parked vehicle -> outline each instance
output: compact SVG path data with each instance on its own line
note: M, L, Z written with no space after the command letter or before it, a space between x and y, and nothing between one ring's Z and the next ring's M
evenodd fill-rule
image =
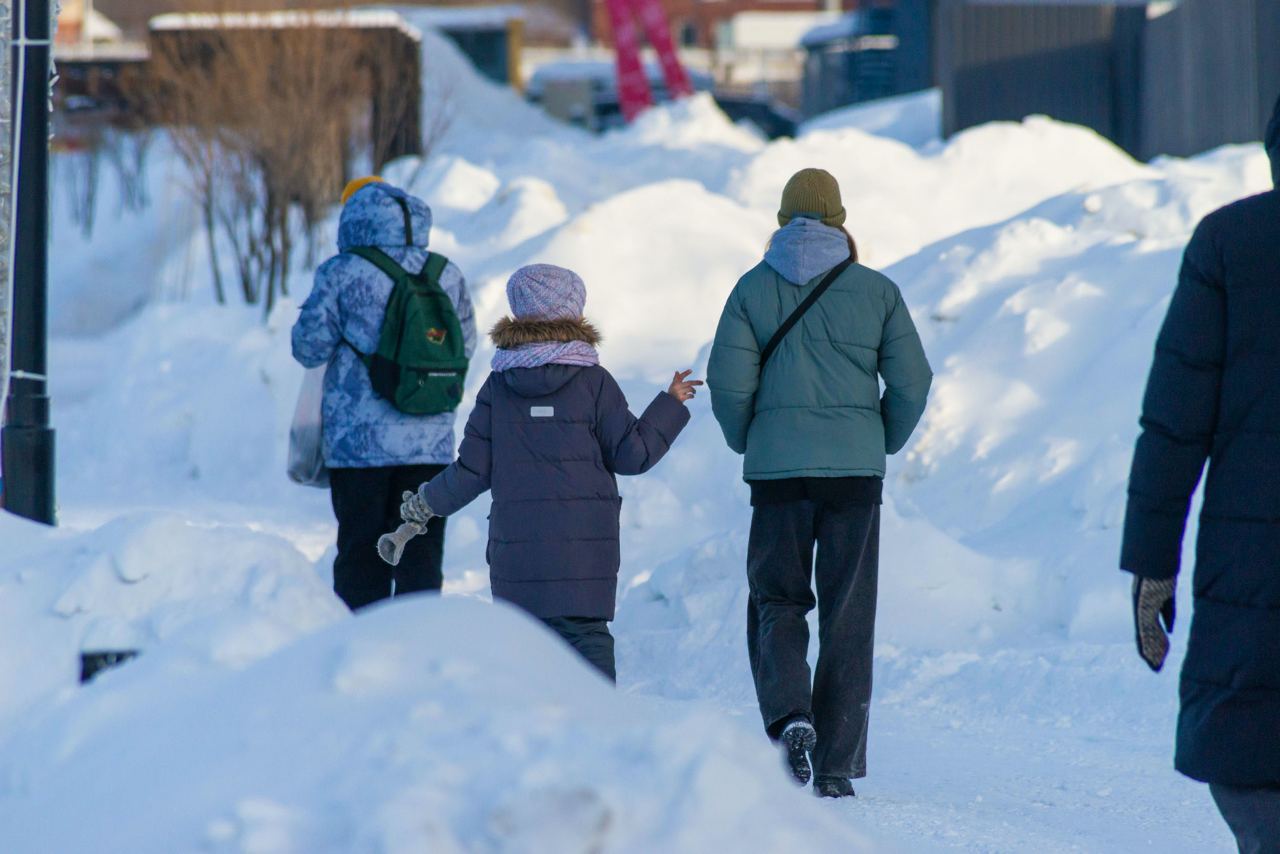
M614 63L605 61L567 61L544 65L536 70L526 86L526 98L559 119L595 132L602 132L623 126L625 122L620 107ZM766 97L739 93L716 93L712 76L705 72L689 70L695 92L710 91L719 106L732 121L751 121L769 138L794 135L800 119L799 114ZM655 63L647 63L645 69L655 102L662 103L671 100L660 67Z

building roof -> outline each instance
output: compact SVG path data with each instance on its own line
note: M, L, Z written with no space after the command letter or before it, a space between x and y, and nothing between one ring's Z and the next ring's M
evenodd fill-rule
M485 5L481 6L423 6L398 8L394 11L417 26L453 31L506 29L512 21L523 21L527 19L526 9L517 5Z
M800 40L800 46L807 49L813 49L836 42L854 42L854 50L885 50L897 48L899 44L897 35L891 32L873 29L871 23L874 19L863 12L848 12L833 22L816 27L806 32Z
M351 28L360 29L395 29L416 40L421 40L421 33L396 12L386 10L313 11L289 10L285 11L254 13L179 13L161 15L151 19L150 30L157 31L219 29L286 29L312 27Z
M807 48L839 40L853 38L862 33L863 17L860 12L850 12L843 15L836 20L816 26L804 33L800 40L800 45Z
M147 45L141 42L117 41L115 42L70 42L56 44L54 48L54 61L62 63L93 62L116 63L145 62L150 55Z

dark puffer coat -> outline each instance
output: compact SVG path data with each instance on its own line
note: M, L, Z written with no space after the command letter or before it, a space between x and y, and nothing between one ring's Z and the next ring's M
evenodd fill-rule
M1280 786L1280 193L1279 189L1243 200L1212 213L1201 223L1186 250L1181 277L1159 340L1144 404L1143 430L1133 463L1121 567L1144 577L1167 578L1177 574L1188 506L1207 459L1209 464L1194 578L1195 606L1189 647L1183 670L1176 766L1196 780L1240 787ZM1267 147L1280 188L1280 102L1267 134Z
M490 488L492 492L488 553L493 594L541 618L569 616L613 619L620 562L619 496L615 475L639 475L659 462L691 417L685 406L665 391L658 395L639 419L632 415L617 383L604 368L551 365L491 373L481 390L466 428L458 460L419 491L434 513L449 516Z

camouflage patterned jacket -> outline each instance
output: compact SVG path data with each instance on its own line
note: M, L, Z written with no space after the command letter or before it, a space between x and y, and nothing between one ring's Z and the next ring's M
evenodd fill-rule
M308 368L327 364L323 402L325 463L331 468L362 468L420 464L450 464L455 456L454 413L419 417L403 414L373 392L368 373L355 351L369 353L375 351L392 282L386 275L361 258L347 253L352 247L376 245L407 269L420 269L425 262L432 218L430 209L422 200L402 194L411 214L412 246L407 238L404 211L393 188L375 183L360 190L347 202L340 219L338 239L339 254L326 261L316 272L313 288L292 331L293 358ZM455 305L464 334L467 357L475 353L476 325L471 300L462 273L450 262L439 282Z

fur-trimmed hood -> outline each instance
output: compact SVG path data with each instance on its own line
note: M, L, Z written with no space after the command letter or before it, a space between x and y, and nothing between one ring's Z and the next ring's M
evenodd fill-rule
M597 328L585 318L544 320L540 319L522 319L505 317L494 325L490 332L491 339L499 349L514 350L531 345L553 343L568 343L581 342L596 348L603 338Z

